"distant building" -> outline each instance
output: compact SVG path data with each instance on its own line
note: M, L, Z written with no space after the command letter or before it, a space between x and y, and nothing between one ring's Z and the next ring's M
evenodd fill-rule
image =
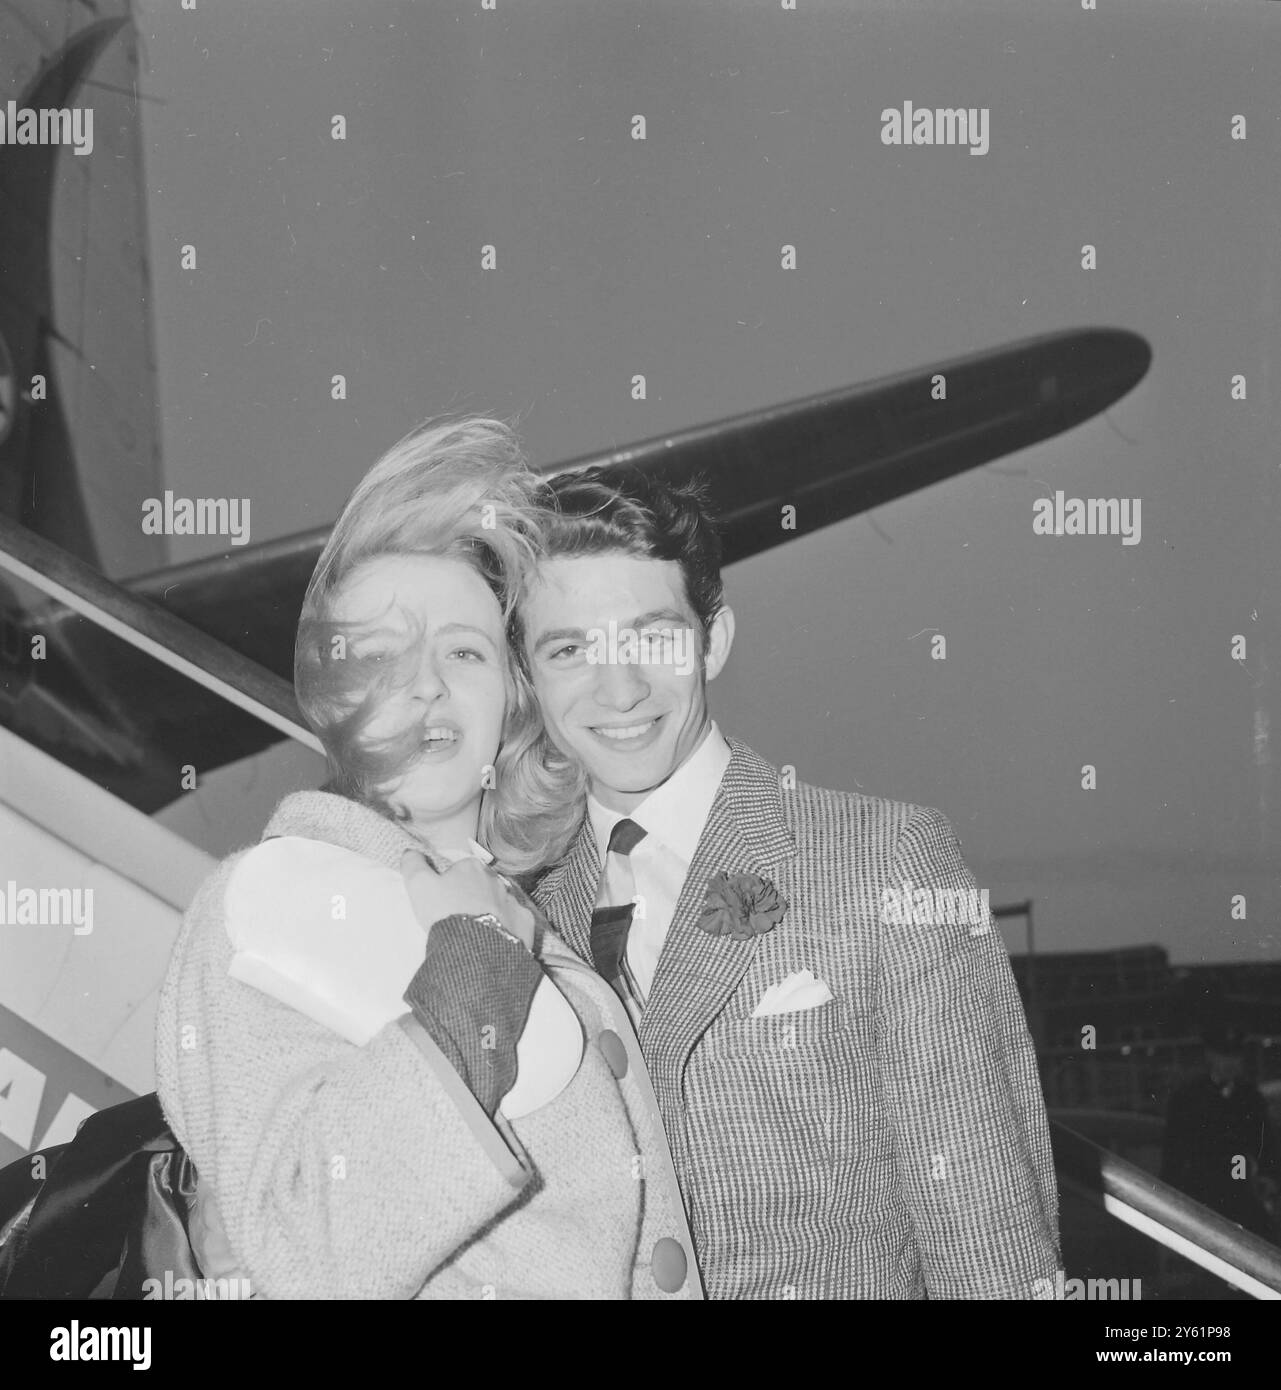
M1065 952L1011 956L1011 963L1027 1012L1039 1059L1047 1103L1052 1108L1118 1110L1163 1114L1171 1089L1202 1065L1202 1030L1208 1024L1225 1022L1257 1040L1253 1060L1260 1082L1281 1078L1281 962L1251 962L1171 967L1164 947L1150 945L1099 952Z
M1167 1013L1173 975L1165 949L1154 945L1099 952L1064 952L1011 957L1011 964L1026 1006L1033 1035L1040 1048L1081 1047L1085 1028L1093 1028L1096 1045L1132 1043L1169 1036ZM1029 971L1035 970L1034 988L1029 989Z

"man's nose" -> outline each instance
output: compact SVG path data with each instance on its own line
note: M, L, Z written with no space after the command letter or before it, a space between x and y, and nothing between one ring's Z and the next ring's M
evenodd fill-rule
M636 664L606 662L599 665L595 694L597 702L604 707L626 712L645 700L650 692L650 686L643 673L643 668Z

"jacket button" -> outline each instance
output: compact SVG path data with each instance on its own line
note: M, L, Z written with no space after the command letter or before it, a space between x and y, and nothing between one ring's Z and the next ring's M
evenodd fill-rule
M617 1080L623 1078L628 1070L628 1060L626 1048L621 1038L611 1030L603 1030L598 1039L600 1049Z
M651 1259L651 1270L656 1283L663 1292L674 1293L679 1291L685 1282L687 1271L687 1259L684 1249L678 1241L668 1236L656 1241Z

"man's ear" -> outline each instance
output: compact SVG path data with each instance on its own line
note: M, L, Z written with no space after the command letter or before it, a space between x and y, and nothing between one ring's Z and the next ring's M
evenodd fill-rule
M733 643L735 631L735 621L733 610L726 605L720 608L714 618L706 641L705 678L709 681L715 679L726 663Z

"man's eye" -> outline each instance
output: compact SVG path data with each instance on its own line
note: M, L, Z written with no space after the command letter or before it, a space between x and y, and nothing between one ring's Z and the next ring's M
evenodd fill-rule
M478 661L482 662L486 660L485 655L477 649L466 647L460 647L452 650L449 654L451 658L459 658L466 661Z

